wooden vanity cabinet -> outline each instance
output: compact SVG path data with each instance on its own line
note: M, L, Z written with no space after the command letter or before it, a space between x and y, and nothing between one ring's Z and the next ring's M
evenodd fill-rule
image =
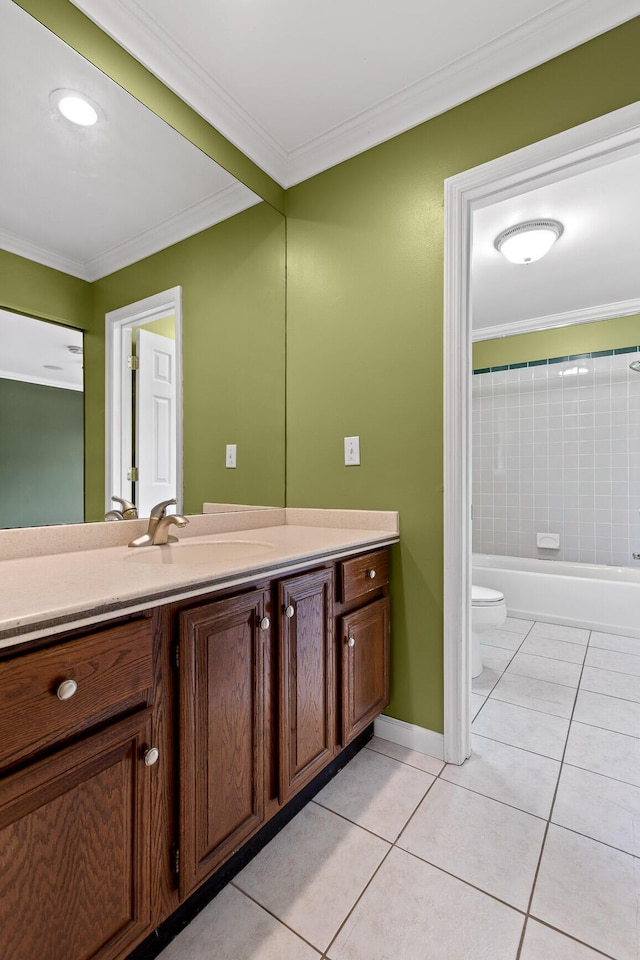
M306 784L332 759L334 751L334 712L335 694L333 642L333 568L319 570L282 581L278 584L279 615L279 800L284 803Z
M180 730L179 869L180 893L185 896L218 868L222 862L261 826L264 816L265 722L265 659L268 655L271 632L269 591L259 591L217 601L180 614L179 671Z
M336 607L336 635L340 668L340 718L338 738L342 747L353 741L382 711L389 703L390 616L388 591L389 579L389 551L385 549L358 556L338 564L337 577L340 602Z
M5 737L5 758L13 760L0 775L0 955L7 960L121 960L150 930L150 797L158 770L151 753L152 710L145 706L152 692L151 633L149 621L138 621L0 662L0 709ZM76 675L77 689L67 701L58 697L59 686ZM119 689L113 679L123 673L130 675ZM16 709L15 721L7 722L13 703Z

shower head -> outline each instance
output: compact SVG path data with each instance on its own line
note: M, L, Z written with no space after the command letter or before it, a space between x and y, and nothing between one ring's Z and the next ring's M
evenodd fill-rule
M629 368L635 372L636 372L640 373L640 360L635 360L629 364Z

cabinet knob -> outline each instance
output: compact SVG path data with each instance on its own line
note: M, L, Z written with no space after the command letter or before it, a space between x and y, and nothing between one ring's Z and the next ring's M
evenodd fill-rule
M151 747L145 751L143 757L145 765L149 767L155 765L159 758L159 749L156 747Z
M264 631L268 630L270 626L270 621L269 617L265 616L260 621L260 628Z
M56 694L59 700L64 701L68 700L74 696L77 690L77 682L71 679L67 679L59 684Z
M354 647L355 643L355 638L353 637L349 637L347 641L347 645L351 648Z
M292 605L288 605L285 609L284 613L287 618L291 619L294 615L295 611L294 612L294 608Z
M376 578L376 573L375 569L371 569L367 571L367 577L372 580Z

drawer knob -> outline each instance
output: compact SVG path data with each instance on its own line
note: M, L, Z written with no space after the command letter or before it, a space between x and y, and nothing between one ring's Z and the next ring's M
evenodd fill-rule
M367 575L369 579L373 580L376 576L376 572L375 569L371 569L367 571Z
M266 616L261 619L260 624L260 628L264 631L268 630L270 626L270 621L269 617Z
M349 637L347 641L347 645L351 648L354 647L355 643L355 638L353 637Z
M68 679L59 684L56 693L59 700L64 701L68 700L74 696L77 690L77 682L71 679Z
M285 609L284 613L287 618L291 619L294 615L295 611L294 612L294 608L292 605L288 605Z
M159 749L156 747L151 747L145 751L143 757L145 765L149 767L155 765L159 758Z

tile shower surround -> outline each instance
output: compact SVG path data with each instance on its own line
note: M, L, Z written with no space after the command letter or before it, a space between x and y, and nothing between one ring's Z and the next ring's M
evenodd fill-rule
M640 357L640 347L617 350L474 371L472 392L473 424L473 551L482 553L630 566L640 566L631 556L640 550L640 374L629 369L629 363ZM539 549L536 545L536 532L560 534L560 550Z

